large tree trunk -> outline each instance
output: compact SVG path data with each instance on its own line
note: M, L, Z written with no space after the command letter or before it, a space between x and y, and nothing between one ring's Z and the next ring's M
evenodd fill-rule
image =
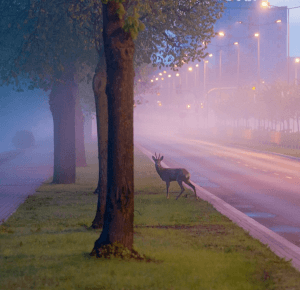
M78 96L75 101L75 129L76 149L76 167L85 167L87 166L86 161L85 149L84 140L84 117L80 103Z
M103 230L99 238L95 243L91 255L103 256L102 250L106 245L119 244L131 250L133 245L134 193L133 166L133 95L134 73L133 61L134 51L134 43L130 34L125 32L122 28L124 20L119 18L117 14L117 10L120 4L109 0L108 4L103 4L103 35L107 68L107 80L106 93L108 101L108 147L107 180L107 196Z
M104 51L102 51L95 73L93 80L93 88L95 99L96 108L97 128L98 148L99 170L99 175L98 184L97 188L94 193L98 195L98 199L97 206L96 215L92 223L92 228L101 228L104 223L104 217L106 201L107 189L107 158L108 126L107 96L105 92L106 84L106 67L104 55Z
M49 103L53 118L54 124L54 166L53 183L60 184L68 184L75 183L76 173L76 164L75 141L75 97L74 92L77 86L74 81L74 75L72 69L66 67L67 71L61 73L61 77L54 84L51 91L49 99Z

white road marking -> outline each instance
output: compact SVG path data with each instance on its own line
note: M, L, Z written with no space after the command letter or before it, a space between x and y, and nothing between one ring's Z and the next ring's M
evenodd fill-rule
M286 178L291 179L292 179L292 177L286 176Z

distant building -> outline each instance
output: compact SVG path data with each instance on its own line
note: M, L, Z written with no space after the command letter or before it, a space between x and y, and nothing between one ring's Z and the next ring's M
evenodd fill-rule
M250 83L257 83L259 79L266 82L272 82L278 79L287 80L287 7L273 7L261 8L261 1L232 0L225 3L225 10L221 18L215 23L215 32L223 32L225 36L216 36L208 46L208 51L213 53L214 57L209 61L214 63L214 75L219 84L226 85L236 85L239 81L239 85L247 85ZM255 36L256 32L259 35Z
M153 76L153 82L157 82L159 89L159 95L155 96L155 101L161 101L162 105L167 104L177 104L184 103L188 104L199 103L205 101L207 92L215 91L211 94L219 94L219 88L233 88L240 86L258 87L258 82L271 83L277 80L287 81L287 7L261 7L261 1L256 1L234 0L225 2L225 9L221 17L216 23L214 27L215 32L223 32L224 36L217 35L208 45L206 52L210 54L205 60L192 62L183 65L177 73L162 69L158 69ZM290 84L298 75L294 63L295 59L290 59Z

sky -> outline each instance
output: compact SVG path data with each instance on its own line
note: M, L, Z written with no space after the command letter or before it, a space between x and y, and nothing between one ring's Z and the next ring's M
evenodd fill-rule
M300 57L300 7L298 8L289 10L290 24L290 56L293 57ZM289 8L300 6L300 1L298 0L269 0L270 5L279 6L286 6Z

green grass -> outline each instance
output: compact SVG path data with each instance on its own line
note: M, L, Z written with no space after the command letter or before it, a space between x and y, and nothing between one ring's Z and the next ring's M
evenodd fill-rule
M151 161L139 151L135 149L135 218L134 237L135 249L140 253L150 257L157 262L122 261L116 258L108 260L88 256L101 231L88 229L95 215L97 197L92 192L96 188L98 171L97 164L90 164L87 168L77 168L77 181L75 185L52 185L47 182L38 189L38 194L30 197L19 208L0 228L0 289L105 289L220 289L224 290L261 289L300 289L300 275L289 263L279 258L266 247L242 230L204 201L197 201L191 191L187 199L183 197L176 201L175 198L180 189L175 183L170 186L171 198L166 200L165 185L159 178Z

